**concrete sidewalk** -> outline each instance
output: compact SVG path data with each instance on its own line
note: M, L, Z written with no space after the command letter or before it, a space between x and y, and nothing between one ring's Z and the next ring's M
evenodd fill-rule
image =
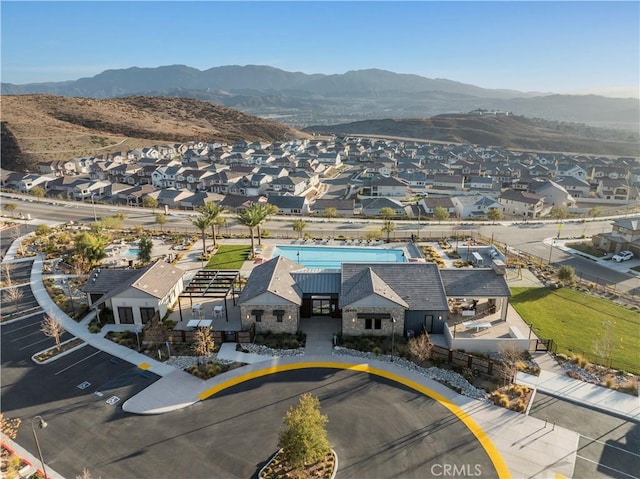
M564 374L558 374L545 370L541 370L540 375L536 376L518 372L515 383L528 386L550 395L625 418L640 422L640 398L586 382L573 379Z

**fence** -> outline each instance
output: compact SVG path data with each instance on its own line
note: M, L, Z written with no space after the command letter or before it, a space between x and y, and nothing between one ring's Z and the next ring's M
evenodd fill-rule
M433 345L431 353L432 359L439 360L457 366L470 369L476 373L491 376L501 377L504 372L504 365L500 362L494 361L488 358L478 356L464 352L445 348L441 346Z

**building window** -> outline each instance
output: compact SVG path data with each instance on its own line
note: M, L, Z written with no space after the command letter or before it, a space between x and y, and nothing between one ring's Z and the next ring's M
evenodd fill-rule
M118 313L120 324L134 324L133 310L132 307L118 307Z
M140 313L142 324L146 324L149 321L153 319L156 314L156 312L155 308L149 308L141 307L140 309Z
M382 321L380 318L365 318L365 329L370 330L380 330Z
M283 310L273 310L273 314L276 318L277 322L283 322L283 319L285 311Z
M262 320L262 316L264 312L263 310L252 310L251 313L255 318L255 322L261 322Z

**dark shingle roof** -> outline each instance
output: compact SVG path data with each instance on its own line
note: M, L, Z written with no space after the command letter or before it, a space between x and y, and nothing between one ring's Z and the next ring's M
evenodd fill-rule
M302 269L302 266L282 256L278 256L270 260L255 267L252 272L238 300L241 304L262 294L269 292L286 300L298 305L302 303L301 296L302 294L291 274L294 271Z
M357 276L363 274L363 270L370 269L386 285L390 287L408 306L411 310L446 310L448 306L444 288L438 272L437 264L432 263L342 263L342 280L341 305L348 304L345 300L347 293L354 287L354 283L358 280Z
M507 297L511 296L509 288L503 275L497 274L494 270L489 268L459 269L441 269L440 273L447 297Z

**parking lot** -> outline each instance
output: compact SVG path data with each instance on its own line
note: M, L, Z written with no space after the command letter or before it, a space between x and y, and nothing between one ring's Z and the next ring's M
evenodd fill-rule
M36 450L29 422L37 415L42 416L50 425L40 438L42 447L47 449L47 462L55 469L82 472L83 465L78 466L78 458L82 458L82 451L91 446L86 440L77 440L89 431L94 431L97 439L102 424L127 416L121 409L122 403L158 379L156 375L140 369L129 363L89 346L82 347L49 363L38 365L31 360L31 355L55 345L53 339L45 337L39 329L44 313L40 312L1 327L2 367L2 381L1 400L3 413L10 418L18 417L24 420L16 441L32 452ZM62 336L62 342L73 337L66 331Z

